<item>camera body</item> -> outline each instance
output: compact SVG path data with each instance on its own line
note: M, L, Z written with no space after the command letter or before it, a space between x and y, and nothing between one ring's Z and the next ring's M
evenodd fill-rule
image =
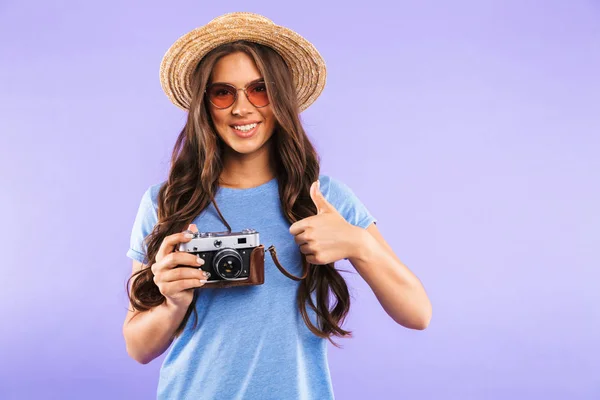
M178 250L196 255L205 260L202 270L211 274L206 284L215 283L225 281L241 281L248 280L250 273L251 256L254 249L260 245L259 234L255 229L245 229L240 232L198 232L194 233L194 237L187 243L180 243Z

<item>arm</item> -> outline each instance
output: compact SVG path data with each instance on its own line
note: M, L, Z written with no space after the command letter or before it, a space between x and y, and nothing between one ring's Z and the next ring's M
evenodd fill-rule
M353 230L353 250L348 258L357 271L370 287L387 314L399 324L405 327L415 329L425 329L429 324L432 313L432 306L423 286L419 280L398 258L382 236L376 225L372 223L366 230L355 226Z
M347 258L371 288L385 311L399 324L408 328L425 329L428 325L431 318L431 304L420 281L398 258L383 238L375 224L371 223L366 229L348 222L331 203L327 201L319 189L318 182L314 182L310 190L310 195L317 208L317 215L305 218L291 225L290 231L308 262L317 265L322 265Z
M132 311L131 303L123 327L123 334L125 339L127 352L133 359L145 365L162 354L170 345L173 339L174 333L182 321L187 311L187 307L178 307L165 301L163 304L144 312ZM143 264L137 261L133 261L133 273L142 268Z

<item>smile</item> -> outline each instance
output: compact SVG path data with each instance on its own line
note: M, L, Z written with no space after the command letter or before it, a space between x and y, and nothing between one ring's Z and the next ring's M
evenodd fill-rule
M260 122L256 122L254 123L242 125L231 125L232 131L239 137L244 138L248 138L254 135L254 134L257 130L259 125L260 125Z
M239 130L243 132L247 132L254 128L258 125L258 123L255 123L246 125L235 126L237 125L232 126L234 129Z

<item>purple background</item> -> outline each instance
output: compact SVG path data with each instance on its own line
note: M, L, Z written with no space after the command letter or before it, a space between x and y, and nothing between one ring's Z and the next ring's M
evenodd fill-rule
M255 11L295 30L314 43L328 63L328 83L320 99L301 117L321 156L323 171L349 184L380 222L378 226L404 263L422 279L434 305L433 319L427 331L410 331L395 324L384 312L367 285L357 276L349 278L355 300L346 327L355 331L355 339L343 341L343 351L330 347L330 365L337 399L600 399L600 280L598 251L600 247L600 4L596 1L431 1L369 2L358 9L347 2L301 1L212 2L172 1L4 1L0 3L0 147L2 230L0 309L0 399L153 399L162 357L143 367L127 356L121 331L126 306L125 285L132 263L125 255L133 221L143 191L166 177L171 149L184 121L184 113L170 103L159 86L158 71L162 55L179 36L227 11Z

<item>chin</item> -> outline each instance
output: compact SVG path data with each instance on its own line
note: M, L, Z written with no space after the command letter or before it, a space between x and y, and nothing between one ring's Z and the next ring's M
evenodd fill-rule
M232 151L239 154L248 155L256 152L264 148L268 145L271 135L266 139L262 132L258 132L254 137L250 138L240 138L234 135L228 135L227 139L226 144Z
M246 155L254 153L264 147L265 143L259 142L259 143L247 141L248 142L241 142L235 139L226 144L230 147L230 149L237 153Z
M260 147L240 146L230 146L230 149L235 153L243 155L249 155L254 153L260 149Z

